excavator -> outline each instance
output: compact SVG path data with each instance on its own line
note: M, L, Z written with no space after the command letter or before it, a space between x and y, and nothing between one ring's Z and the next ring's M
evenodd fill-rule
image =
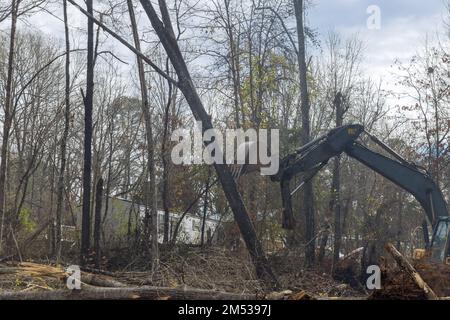
M293 227L294 220L292 210L291 198L301 187L315 176L328 162L332 158L344 153L378 173L413 195L423 208L427 221L433 228L431 240L427 241L428 245L425 249L416 249L413 257L420 258L426 257L435 262L450 266L450 219L445 199L440 189L424 168L408 161L365 129L361 124L350 124L336 128L303 146L281 159L278 173L271 176L271 180L280 183L283 209L283 227L288 229ZM369 149L359 139L363 134L387 152L389 157ZM291 191L290 182L297 174L302 174L299 185Z

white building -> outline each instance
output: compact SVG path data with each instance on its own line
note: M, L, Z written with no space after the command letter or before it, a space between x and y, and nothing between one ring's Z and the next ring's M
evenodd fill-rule
M141 226L145 213L145 206L126 199L115 197L109 197L107 205L105 201L102 206L102 236L105 246L119 246L124 245L132 239L136 235L136 226ZM188 213L182 219L178 229L177 242L187 244L200 244L201 240L201 232L203 220L200 216ZM219 220L209 217L205 221L204 238L205 242L216 242L219 224ZM169 239L171 239L177 224L183 213L173 213L172 211L169 215ZM158 234L159 242L163 243L164 225L164 210L158 210ZM78 213L77 220L77 225L81 227L81 212Z

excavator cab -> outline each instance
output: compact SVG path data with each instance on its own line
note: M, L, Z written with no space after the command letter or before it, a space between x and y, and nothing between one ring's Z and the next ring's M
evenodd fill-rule
M450 265L450 217L443 217L445 218L440 218L436 225L433 235L432 241L430 251L431 249L431 259L437 262L442 262L445 264Z

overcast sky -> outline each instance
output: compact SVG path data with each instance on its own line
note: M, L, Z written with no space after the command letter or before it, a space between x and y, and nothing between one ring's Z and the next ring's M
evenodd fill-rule
M395 90L393 86L395 79L391 66L394 60L406 61L423 46L427 38L434 38L438 35L443 40L446 35L444 19L447 19L445 0L320 0L316 0L308 16L308 21L312 28L316 28L322 36L331 30L335 30L344 35L348 36L357 33L365 43L365 57L361 64L373 78L381 78L388 88ZM375 4L380 10L380 29L367 29L367 19L371 16L367 12L368 7Z
M358 33L360 38L365 42L365 58L362 62L362 66L375 80L382 79L387 88L395 90L392 64L395 59L405 61L417 52L424 43L427 36L432 37L439 33L443 39L445 33L445 29L443 21L446 17L446 11L445 0L313 0L313 4L308 13L307 22L310 27L317 30L322 38L330 31L334 30L345 36ZM47 13L41 13L31 18L28 27L45 33L56 38L63 38L63 26L61 21ZM69 4L69 17L73 34L81 31L76 27L85 28L85 20L80 13ZM380 28L375 30L367 29L367 20L370 16L367 12L367 7L377 5L380 10ZM117 55L133 64L135 59L123 46L113 40L108 45L113 47ZM52 11L54 15L61 17L60 12ZM9 24L3 23L0 28L5 28ZM142 22L148 23L145 17L142 17Z

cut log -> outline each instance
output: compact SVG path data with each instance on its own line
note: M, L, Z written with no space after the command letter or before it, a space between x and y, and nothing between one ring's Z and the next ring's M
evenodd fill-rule
M81 281L84 283L99 287L107 287L116 288L125 287L127 286L123 283L109 277L101 276L93 274L82 272L81 277Z
M422 278L420 275L407 259L403 257L401 253L391 244L387 242L385 249L389 252L396 262L412 279L421 290L423 290L425 297L429 300L438 300L438 297L431 288Z
M0 274L7 274L16 273L20 271L20 269L15 267L4 267L0 268Z
M191 300L247 300L262 299L255 294L239 294L208 290L188 288L171 288L144 286L140 287L112 288L105 288L85 286L80 290L72 290L36 291L32 292L28 291L16 292L0 292L0 300L116 300L147 299L165 300L169 299L174 300L180 299Z
M88 267L89 266L80 266L81 270L87 272L94 274L98 274L103 275L114 277L116 274L113 272L108 271L100 269Z

